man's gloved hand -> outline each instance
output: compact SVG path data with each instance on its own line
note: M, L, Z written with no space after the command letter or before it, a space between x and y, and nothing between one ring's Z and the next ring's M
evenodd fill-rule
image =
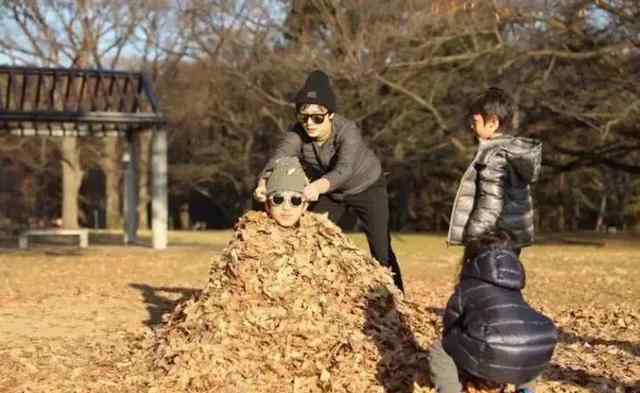
M262 178L258 181L258 185L254 191L254 197L257 201L262 202L266 202L267 197L266 178Z

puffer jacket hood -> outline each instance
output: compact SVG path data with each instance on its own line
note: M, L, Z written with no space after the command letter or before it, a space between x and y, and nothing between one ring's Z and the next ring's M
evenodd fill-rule
M474 278L503 288L519 290L523 289L525 285L525 272L521 263L518 259L515 253L510 250L504 249L490 249L479 254L472 262L465 264L462 271L462 278Z
M529 184L536 182L539 177L541 169L542 147L542 142L533 139L518 137L509 137L509 140L503 145L503 149L507 154L507 160L523 180Z
M492 156L488 153L496 148L503 151L507 161L525 183L529 184L534 183L538 179L541 170L542 144L540 141L534 139L521 137L516 137L509 135L499 135L491 139L480 141L479 148L480 152L478 162L483 163Z

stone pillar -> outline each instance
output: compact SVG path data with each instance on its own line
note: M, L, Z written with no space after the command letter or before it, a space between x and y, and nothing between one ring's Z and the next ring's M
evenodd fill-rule
M132 132L127 135L128 145L128 149L123 158L125 167L124 198L124 203L125 231L124 240L125 244L135 244L138 240L137 234L138 226L138 212L137 214L139 196L138 191L139 152L139 137L136 133Z
M152 225L153 249L166 249L168 241L168 186L167 145L167 130L163 127L159 127L154 130L152 140Z

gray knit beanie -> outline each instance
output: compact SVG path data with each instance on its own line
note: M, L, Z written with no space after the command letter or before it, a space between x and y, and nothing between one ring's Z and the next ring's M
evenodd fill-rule
M270 194L277 191L290 191L302 193L305 187L309 182L297 157L283 157L276 161L272 172L267 181L267 193Z

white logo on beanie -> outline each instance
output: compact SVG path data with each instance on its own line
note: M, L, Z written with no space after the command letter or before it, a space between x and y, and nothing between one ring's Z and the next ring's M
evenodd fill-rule
M317 92L315 91L310 91L307 93L307 97L310 98L317 98Z

